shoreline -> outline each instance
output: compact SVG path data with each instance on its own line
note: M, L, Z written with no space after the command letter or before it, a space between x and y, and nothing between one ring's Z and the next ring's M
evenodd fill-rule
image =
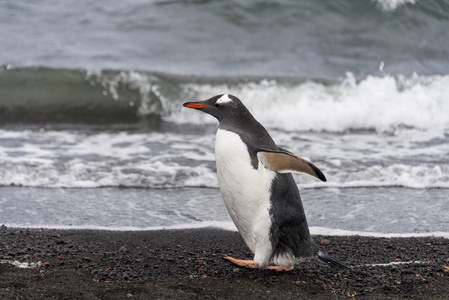
M4 226L11 229L24 230L45 230L68 231L95 231L118 232L140 232L157 231L202 230L204 229L237 232L237 229L232 221L203 221L199 224L179 224L168 226L134 227L135 226L123 227L118 227L112 228L105 226L75 226L71 225L63 226L55 226L51 225L45 226L18 226L5 224L0 226ZM396 233L389 233L362 231L358 231L342 229L330 229L327 227L309 226L310 235L319 236L339 237L346 236L353 236L379 238L423 238L432 237L449 239L449 232L435 231L436 232Z
M267 270L251 270L235 266L221 258L227 255L248 260L253 256L237 232L208 228L146 231L112 231L8 228L3 225L0 229L0 261L8 261L0 264L0 299L30 298L37 299L57 298L74 299L123 299L174 298L191 299L207 297L214 299L267 298L288 299L307 298L322 299L354 297L392 299L406 297L421 299L449 298L449 239L434 237L383 238L359 236L312 236L322 250L347 264L354 266L352 271L332 268L314 259L297 265L292 272L278 272ZM11 265L11 260L36 266L33 268L21 268Z

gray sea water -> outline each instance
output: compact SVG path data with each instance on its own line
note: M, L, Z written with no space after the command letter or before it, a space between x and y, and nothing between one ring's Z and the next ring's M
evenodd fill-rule
M236 230L222 202L221 195L218 189L192 188L166 189L106 188L84 189L53 189L2 187L1 192L0 204L3 208L0 212L2 221L13 227L77 229L124 230L143 230L215 227L227 230ZM439 189L418 190L391 187L382 189L376 188L359 188L343 189L335 188L302 190L302 195L312 234L388 236L426 236L430 235L448 237L447 228L447 212L449 208L446 192Z
M20 1L0 3L0 80L0 224L17 227L84 228L128 230L214 226L234 230L220 197L216 176L213 150L216 121L210 116L181 107L183 102L206 99L217 94L230 93L240 98L280 146L310 160L322 170L328 179L326 184L299 174L295 176L313 232L332 234L409 235L449 235L449 96L449 2L416 0L306 1L152 1L62 2L46 0L38 2Z

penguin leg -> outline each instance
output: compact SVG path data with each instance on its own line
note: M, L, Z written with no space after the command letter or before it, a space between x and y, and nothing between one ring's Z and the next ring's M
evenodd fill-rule
M250 268L258 268L260 267L258 263L257 263L253 260L243 260L237 259L227 256L223 258L227 260L228 260L233 263L239 266Z

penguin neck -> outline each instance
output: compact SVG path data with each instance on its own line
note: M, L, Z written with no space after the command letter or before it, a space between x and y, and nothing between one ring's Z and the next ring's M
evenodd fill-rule
M249 139L255 148L259 149L274 150L278 150L278 148L273 140L267 131L252 115L248 113L247 115L236 118L220 121L219 125L219 129L233 132L241 136L243 140Z

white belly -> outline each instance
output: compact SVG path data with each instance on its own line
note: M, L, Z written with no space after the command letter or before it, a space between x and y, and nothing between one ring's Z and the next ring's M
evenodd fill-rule
M269 238L269 232L271 225L271 221L269 213L270 205L270 196L269 192L275 173L267 169L259 162L258 169L254 169L250 161L250 156L246 146L243 142L238 134L226 130L218 129L216 137L215 150L218 180L225 205L234 223L248 246L256 256L266 256L271 250L271 244Z

